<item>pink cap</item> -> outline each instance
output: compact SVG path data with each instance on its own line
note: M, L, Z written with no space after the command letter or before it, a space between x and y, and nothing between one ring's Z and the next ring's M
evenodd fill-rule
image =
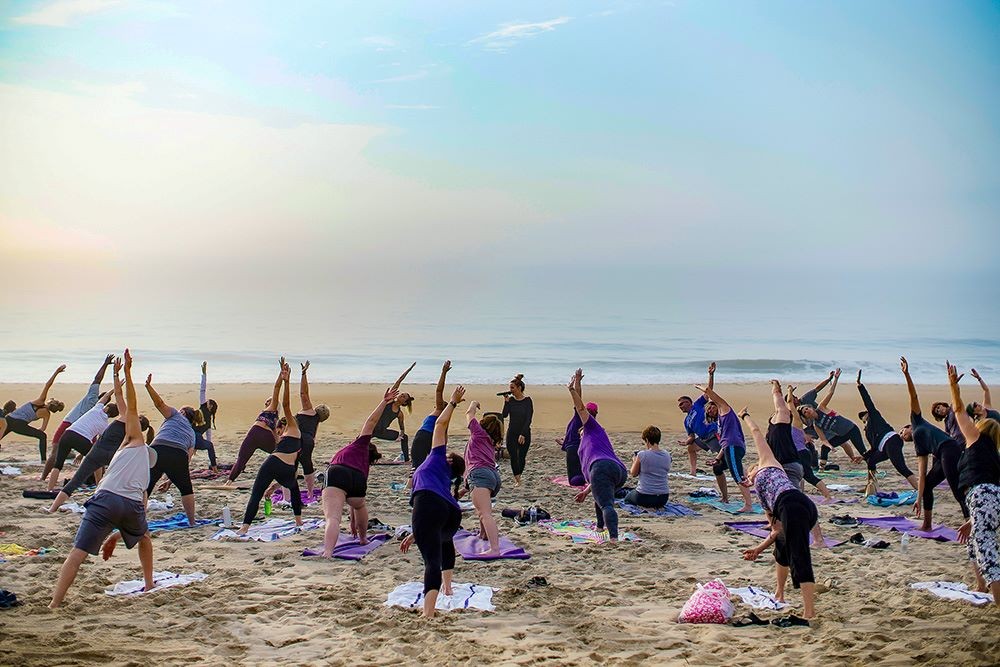
M588 402L585 407L586 407L587 411L596 416L598 412L598 405L593 402Z

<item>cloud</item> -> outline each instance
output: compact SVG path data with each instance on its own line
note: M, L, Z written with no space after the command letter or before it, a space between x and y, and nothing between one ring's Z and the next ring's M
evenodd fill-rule
M501 25L498 29L492 32L470 40L467 45L479 44L486 50L502 52L515 45L518 41L544 33L554 31L557 26L568 23L572 18L563 16L545 21L530 23L509 23Z
M415 72L376 80L372 83L397 83L421 80L427 78L430 72L424 68Z
M440 106L423 104L389 104L384 108L399 110L433 110L440 109Z
M361 42L366 45L374 47L376 51L385 51L394 50L398 47L396 41L391 37L376 35L363 38Z
M11 21L19 24L55 27L64 27L77 17L84 16L104 11L118 5L123 4L124 0L58 0L33 12L17 17L13 17Z

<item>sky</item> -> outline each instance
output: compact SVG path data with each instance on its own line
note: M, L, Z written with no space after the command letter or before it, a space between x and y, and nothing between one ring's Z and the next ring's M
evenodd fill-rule
M807 311L846 309L857 301L901 303L902 314L925 308L943 327L961 317L946 305L961 296L969 307L1000 298L1000 2L581 2L323 2L108 0L38 0L0 4L0 271L6 285L0 303L8 314L71 313L99 320L100 308L128 298L136 317L169 319L181 311L207 316L285 305L296 312L351 303L350 314L430 308L435 302L519 309L629 304L633 312L657 300L680 309L725 308L749 298L763 310L792 301ZM977 309L967 319L995 332L997 309Z

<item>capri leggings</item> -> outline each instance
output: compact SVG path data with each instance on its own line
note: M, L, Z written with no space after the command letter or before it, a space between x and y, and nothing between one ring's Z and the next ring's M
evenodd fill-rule
M738 484L742 483L745 478L742 462L745 452L745 448L738 447L730 445L721 450L723 455L719 462L713 464L713 472L715 476L722 476L724 472L728 469L731 473L733 480Z
M303 475L309 475L315 473L315 467L312 456L315 448L315 436L313 436L302 433L300 437L301 445L298 461L302 467Z
M903 451L904 443L902 439L898 434L894 434L886 442L881 451L874 447L867 458L868 470L874 472L878 463L889 460L900 475L905 478L909 477L914 473L908 468Z
M846 435L838 436L828 439L832 447L837 447L842 445L849 441L857 451L859 455L867 451L860 429L855 425ZM821 453L820 457L823 462L827 462L831 447L824 445L821 447Z
M208 454L210 465L213 468L217 466L216 454L213 442L204 437L204 433L196 433L195 450L206 450Z
M961 509L963 516L967 519L970 515L966 497L959 490L959 478L958 463L963 449L956 443L950 442L941 446L934 457L932 466L926 474L922 499L922 504L925 509L932 510L934 503L934 489L946 478L950 488Z
M47 434L42 430L32 427L29 423L17 418L8 417L6 416L7 432L21 435L33 438L37 438L38 442L41 463L45 463L47 452Z
M775 542L774 555L777 564L790 569L793 586L798 589L802 583L815 583L809 543L810 532L819 517L815 504L802 492L795 490L788 490L779 495L775 502L772 514L782 523L782 531Z
M66 431L62 436L59 443L53 467L58 470L62 470L71 451L75 451L85 455L91 451L92 446L92 442L82 435L73 431Z
M426 459L430 452L432 444L432 432L424 429L419 429L414 436L410 453L411 457L411 469L415 471L420 465Z
M408 435L391 429L381 428L383 429L376 429L373 433L371 437L389 441L395 441L399 439L402 457L404 461L409 461L410 457L409 448L409 440Z
M598 530L602 530L606 527L611 539L618 539L618 517L614 503L616 491L622 487L627 479L627 474L625 470L617 461L608 459L599 459L591 464L589 472L590 476L591 492L594 497L595 510Z
M442 572L453 570L455 565L454 535L460 527L461 513L457 507L433 491L421 490L413 494L412 524L414 540L418 547L424 562L424 593L434 590L440 590L442 582Z
M970 560L974 560L987 585L1000 581L1000 544L998 544L998 532L1000 532L1000 485L986 483L973 486L967 493L968 505L971 513L972 529L968 546L968 553Z
M247 433L239 449L237 458L227 478L232 483L244 470L254 451L261 450L269 454L274 451L276 443L275 437L272 431L254 423Z
M156 465L150 471L150 480L147 490L147 495L151 495L156 484L164 474L178 490L182 497L194 494L190 477L189 462L187 451L174 446L159 444L155 444L151 446L157 455Z
M250 525L257 514L262 499L273 481L277 481L281 486L288 488L291 494L291 503L294 516L301 516L302 510L302 502L296 476L296 465L289 465L276 456L271 455L264 461L257 474L243 520L243 524Z

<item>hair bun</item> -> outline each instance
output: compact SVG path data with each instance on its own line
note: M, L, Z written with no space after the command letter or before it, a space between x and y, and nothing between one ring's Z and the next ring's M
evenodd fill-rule
M525 375L518 373L520 374L516 374L515 379L520 380L522 380L524 376Z

